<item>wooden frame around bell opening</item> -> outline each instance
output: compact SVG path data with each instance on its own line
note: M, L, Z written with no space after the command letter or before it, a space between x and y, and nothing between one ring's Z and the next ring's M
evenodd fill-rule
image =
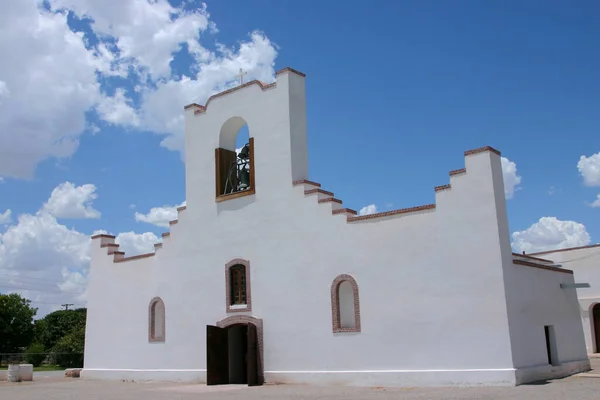
M249 137L249 153L250 157L249 164L250 171L249 175L250 179L250 188L242 191L226 194L222 194L224 189L230 163L235 161L237 157L235 151L228 150L221 148L215 148L216 194L215 202L219 202L255 194L256 190L254 163L254 142L253 137Z

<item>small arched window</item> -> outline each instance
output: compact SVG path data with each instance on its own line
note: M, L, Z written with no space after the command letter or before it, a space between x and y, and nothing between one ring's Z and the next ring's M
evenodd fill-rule
M149 342L165 342L165 322L166 316L164 303L160 297L156 297L151 300L149 308Z
M250 266L248 260L236 259L229 262L226 266L226 312L247 311L251 311L250 280Z
M331 286L332 318L332 328L334 333L341 332L360 332L361 330L358 286L355 280L351 275L343 274L335 278Z

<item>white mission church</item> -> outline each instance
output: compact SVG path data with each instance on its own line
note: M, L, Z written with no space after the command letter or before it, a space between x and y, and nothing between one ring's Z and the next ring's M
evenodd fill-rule
M229 384L293 383L410 386L453 385L515 385L534 380L560 377L589 369L573 272L541 259L511 253L500 153L489 146L464 152L464 166L449 172L449 180L435 188L435 203L364 216L344 207L341 200L309 178L306 119L305 75L288 67L278 72L274 84L252 81L210 97L205 106L191 104L185 107L186 137L186 203L153 253L129 257L120 251L113 235L93 236L83 377L101 379L168 380ZM237 155L235 149L237 131L247 123L250 143Z

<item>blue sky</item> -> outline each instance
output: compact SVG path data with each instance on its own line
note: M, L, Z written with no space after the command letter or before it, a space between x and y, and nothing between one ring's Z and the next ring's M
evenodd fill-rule
M599 242L598 208L592 206L600 191L600 51L600 4L596 1L429 1L343 2L306 1L301 4L261 0L249 2L215 0L203 7L198 1L145 4L132 0L51 0L43 5L0 4L0 21L9 26L0 45L4 60L0 70L0 222L0 280L0 291L11 285L49 307L69 298L64 292L84 293L88 259L86 236L99 229L120 235L128 251L142 251L166 229L153 223L185 200L184 167L180 152L182 106L191 102L205 103L207 96L231 85L240 66L249 72L246 78L272 81L274 71L289 66L306 73L310 176L356 211L372 204L379 212L434 202L434 186L448 183L448 171L464 167L463 151L489 144L501 151L509 169L504 177L517 185L508 205L511 232L518 232L515 248L531 251ZM76 250L76 257L66 256L55 248L65 236ZM48 21L39 35L38 14ZM38 260L52 260L42 267Z

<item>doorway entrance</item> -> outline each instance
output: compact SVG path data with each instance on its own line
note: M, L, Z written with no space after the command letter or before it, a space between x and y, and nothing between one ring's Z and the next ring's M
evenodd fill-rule
M592 309L592 322L593 326L595 341L595 353L600 353L600 304L595 304Z
M246 384L250 386L262 385L263 380L259 348L259 341L256 324L247 322L245 323L236 323L225 326L207 326L207 385L238 384Z

